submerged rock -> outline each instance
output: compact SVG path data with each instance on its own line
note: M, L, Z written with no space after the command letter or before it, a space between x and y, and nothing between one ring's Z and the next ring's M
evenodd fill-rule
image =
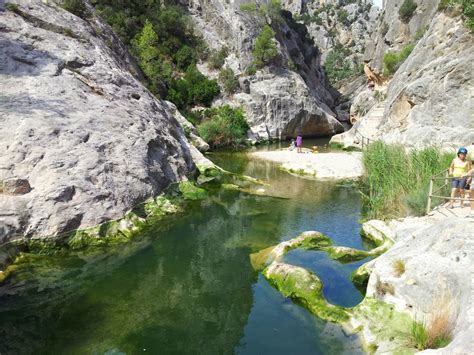
M263 272L263 274L269 282L281 292L284 296L289 298L302 305L314 314L320 318L327 321L341 323L347 321L349 318L347 311L342 307L332 305L326 301L322 293L323 285L319 278L309 271L303 268L287 264L274 262L267 268Z

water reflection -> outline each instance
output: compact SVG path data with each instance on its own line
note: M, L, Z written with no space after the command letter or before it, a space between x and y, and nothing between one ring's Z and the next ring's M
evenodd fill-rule
M327 183L321 184L296 178L278 170L272 163L252 162L238 156L215 155L213 159L227 160L227 169L267 179L271 185L272 192L290 198L282 199L249 195L237 192L217 192L206 201L189 203L186 214L174 219L173 223L158 222L149 226L138 240L128 244L93 252L53 257L36 257L0 290L0 354L54 353L83 354L189 353L196 354L319 353L331 348L331 353L358 352L357 340L345 338L338 327L320 321L304 309L285 299L251 268L249 254L295 236L304 230L319 230L332 236L337 244L359 247L359 200L356 192Z

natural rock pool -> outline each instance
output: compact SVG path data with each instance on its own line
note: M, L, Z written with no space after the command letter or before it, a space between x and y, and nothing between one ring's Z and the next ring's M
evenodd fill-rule
M360 203L358 191L353 187L302 179L279 170L275 164L248 160L241 153L216 153L210 157L223 168L267 181L266 193L276 197L252 195L234 191L216 191L206 200L190 202L184 213L173 217L173 221L162 221L149 225L141 237L128 244L107 248L100 252L86 252L64 255L32 257L27 267L23 267L0 288L0 354L134 354L143 353L160 354L171 353L214 354L331 354L360 352L358 338L345 336L339 326L321 321L302 307L285 298L251 267L250 254L296 236L303 231L316 230L329 235L337 245L364 248L360 235ZM324 252L293 250L285 256L284 262L305 267L316 273L324 283L324 294L330 303L351 307L361 301L363 296L350 282L350 273L365 261L342 264L327 257Z

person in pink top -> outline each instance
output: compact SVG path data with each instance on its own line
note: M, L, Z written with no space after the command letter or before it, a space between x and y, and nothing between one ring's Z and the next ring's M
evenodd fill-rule
M301 153L302 151L302 136L300 135L298 135L296 139L296 141L297 153Z

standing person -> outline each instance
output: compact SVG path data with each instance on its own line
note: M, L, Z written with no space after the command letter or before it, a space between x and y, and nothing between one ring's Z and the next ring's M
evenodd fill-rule
M449 173L452 177L452 186L451 195L450 208L454 208L454 199L458 191L460 194L464 195L464 189L466 182L467 178L466 176L468 171L471 170L471 164L466 158L468 152L466 148L462 147L458 149L457 157L453 159L449 168ZM461 207L463 206L463 202L461 199Z
M302 136L300 135L298 135L296 139L297 153L301 153L302 151Z

